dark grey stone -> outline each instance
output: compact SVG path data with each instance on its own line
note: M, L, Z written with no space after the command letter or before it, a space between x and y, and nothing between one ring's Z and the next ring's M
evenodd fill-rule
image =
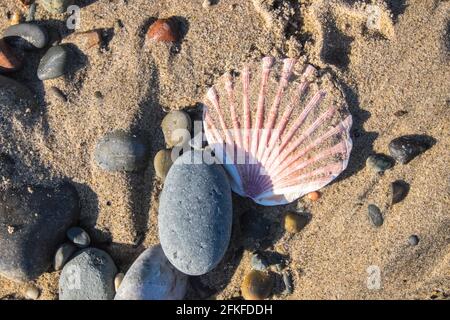
M63 243L56 251L53 265L55 270L61 270L74 253L78 250L76 246L73 244L69 242L65 243Z
M419 155L430 148L431 148L435 141L433 138L427 136L415 135L410 135L408 136L403 136L395 139L390 142L389 146L389 150L392 157L398 162L402 164L406 164Z
M68 230L66 234L69 240L73 242L77 247L81 248L85 248L89 246L91 241L89 236L87 232L81 228L79 227L73 227Z
M147 147L141 139L136 136L129 134L119 130L109 133L98 142L95 151L95 159L98 165L103 169L109 171L138 171L143 169L147 166L149 158L149 152Z
M182 273L172 266L166 257L160 245L156 245L147 249L140 255L127 272L115 296L115 300L179 300L183 299L186 293L188 276Z
M18 189L10 189L0 192L0 273L7 278L18 281L29 281L35 279L48 269L52 263L56 249L64 239L66 230L77 221L80 212L78 195L75 189L69 184L65 184L53 189L40 186L25 187Z
M68 69L67 67L69 55L69 49L64 45L59 45L49 48L48 50L42 58L37 71L37 75L40 80L46 80L58 78L66 73Z
M370 219L372 223L375 227L381 227L383 224L384 220L382 214L380 210L376 205L370 204L368 207L368 214Z
M117 273L117 269L111 257L104 251L94 248L87 248L77 253L64 267L61 273L59 284L59 300L112 300L115 294L114 279Z
M230 184L223 168L217 164L209 165L202 161L202 151L189 151L176 160L169 172L160 198L159 217L159 234L162 247L169 261L179 270L189 275L202 275L212 270L222 259L227 249L230 239L233 213Z
M367 160L367 165L371 167L375 172L380 173L378 172L383 172L389 169L393 166L393 159L385 155L381 154L374 154L376 155L371 155Z
M404 200L406 197L409 191L409 184L404 181L400 180L397 180L391 184L392 200L392 205L396 204Z
M4 31L3 36L7 42L13 46L28 50L39 49L44 48L47 44L48 40L48 36L47 31L43 27L33 23L21 23L19 24L10 26Z

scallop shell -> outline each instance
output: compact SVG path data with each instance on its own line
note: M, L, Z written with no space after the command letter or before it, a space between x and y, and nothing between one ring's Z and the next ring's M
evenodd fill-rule
M346 169L352 147L350 132L352 118L348 111L343 94L327 73L318 76L315 68L296 59L288 58L280 62L271 57L264 57L261 67L246 65L239 74L227 73L212 87L208 90L204 107L203 122L206 138L214 153L216 160L223 164L230 178L233 191L242 196L249 197L259 204L268 206L287 204L310 192L320 189L332 181Z

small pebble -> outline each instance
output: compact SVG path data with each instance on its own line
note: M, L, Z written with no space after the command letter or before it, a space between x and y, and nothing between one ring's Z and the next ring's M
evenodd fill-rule
M418 245L420 240L418 236L416 235L411 235L408 240L409 245L413 246L417 246Z
M35 20L36 8L36 3L33 3L29 5L28 12L26 18L26 22L30 22Z
M37 72L38 78L41 80L45 80L54 79L59 77L63 75L67 72L67 65L69 57L69 53L67 47L63 45L58 45L50 48L42 58L39 64Z
M288 271L284 270L282 274L283 277L283 281L285 289L284 293L289 295L293 293L293 287L292 280L291 276Z
M308 193L307 198L312 201L317 201L321 196L321 194L317 191L313 191L315 192Z
M383 172L389 169L393 166L393 162L391 158L385 155L381 154L376 154L368 157L366 164L370 167L377 173Z
M118 273L115 277L114 282L116 293L119 288L124 278L125 274L123 273Z
M177 22L174 18L169 18L167 19L159 19L154 22L149 28L146 36L148 40L160 42L176 42L179 40L180 36L179 28Z
M391 184L392 201L392 205L396 204L404 200L406 197L409 191L409 184L404 181L400 180L397 180Z
M22 16L19 11L18 13L16 10L16 13L15 11L11 17L10 21L10 25L12 25L10 26L17 25L21 22Z
M36 286L32 285L28 285L25 291L25 295L27 299L33 300L37 300L39 298L40 292L38 288Z
M191 122L191 118L186 112L182 111L171 111L163 118L161 126L166 143L169 148L176 146L182 146L188 143L190 139Z
M154 164L155 172L158 178L162 180L164 182L165 179L173 163L172 161L171 154L172 154L171 150L160 150L156 155L154 159Z
M53 265L55 270L57 271L61 270L74 253L77 251L77 247L73 244L69 242L65 243L63 243L57 250L54 258L54 262Z
M382 214L380 210L376 205L370 204L368 207L368 214L371 221L373 225L377 227L381 227L383 224L384 220Z
M90 244L90 238L88 234L88 233L81 228L77 227L73 227L68 230L66 234L69 240L71 240L77 247L81 248L85 248L89 246Z
M52 86L49 90L49 94L54 97L61 102L65 103L66 101L67 103L67 98L65 94L58 88L54 86Z
M96 91L94 94L95 98L100 102L102 102L104 98L103 94L99 91Z
M269 264L266 258L260 254L258 253L254 253L251 258L251 263L252 269L260 271L266 271L269 266Z
M419 155L430 148L435 139L426 136L412 135L407 136L403 136L395 139L390 142L389 146L389 150L392 157L398 162L402 164L406 164Z
M393 114L397 117L401 117L409 113L408 112L408 111L403 110L399 110L397 111Z
M270 274L261 271L253 270L245 276L243 281L241 285L241 293L245 300L263 300L269 297L271 293L273 286L273 279Z
M308 217L304 215L302 215L295 213L290 212L285 215L284 224L285 230L290 233L296 233L300 231L307 225L308 221Z
M74 0L40 0L40 4L42 4L45 10L51 13L62 14L60 13L65 13L67 9L70 5L74 4Z

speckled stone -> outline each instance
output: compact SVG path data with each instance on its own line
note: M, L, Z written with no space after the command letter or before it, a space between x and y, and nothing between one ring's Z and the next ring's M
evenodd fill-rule
M177 159L169 172L160 198L159 215L159 234L162 247L169 261L179 270L188 275L202 275L212 270L222 259L230 241L233 212L230 185L224 169L218 164L209 165L203 162L202 151L189 151ZM190 164L193 159L195 164Z
M33 23L20 23L9 27L4 31L3 36L6 41L13 46L28 50L39 49L44 48L47 44L48 40L48 36L47 31L43 27Z
M48 270L53 261L54 254L59 244L63 242L66 230L77 221L80 212L78 195L75 189L68 183L54 188L48 188L40 186L31 186L18 189L10 189L0 192L0 274L15 281L29 281L35 279L43 273Z
M412 135L408 136L403 136L395 139L390 142L389 146L389 150L392 157L398 162L402 164L406 164L419 155L430 148L434 144L434 139L428 136Z
M120 130L106 134L97 144L95 154L95 160L102 169L109 171L125 171L129 172L134 171L139 171L143 169L147 166L149 155L148 148L141 139L136 136L132 135Z
M111 257L104 251L94 248L87 248L77 253L64 267L61 273L59 284L59 300L109 300L113 299L115 294L114 279L117 273L117 269Z
M182 300L186 294L188 277L172 266L166 257L160 245L156 245L147 249L140 255L127 272L115 296L115 300Z
M54 79L59 77L63 75L67 72L67 66L69 58L69 49L64 45L58 45L50 48L41 59L37 72L37 75L40 80L45 80Z

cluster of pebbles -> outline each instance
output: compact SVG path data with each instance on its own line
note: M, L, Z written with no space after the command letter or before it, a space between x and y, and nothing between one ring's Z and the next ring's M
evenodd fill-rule
M188 113L180 110L168 112L161 125L167 148L159 151L153 160L156 175L164 185L160 200L158 221L160 244L146 249L134 262L125 274L120 272L108 253L92 246L89 234L77 225L80 213L79 197L74 187L66 183L55 187L29 186L0 190L0 274L14 281L31 283L53 265L53 270L61 272L59 283L59 299L76 299L122 299L183 299L187 292L189 276L201 276L213 270L223 259L231 238L233 215L231 189L225 171L219 164L205 164L202 147L179 153L189 145L192 121ZM20 69L24 56L30 51L45 51L37 69L37 77L43 81L63 76L67 71L72 48L66 43L74 43L85 50L101 45L101 32L97 30L72 34L61 42L50 38L46 28L32 22L20 23L15 19L14 24L5 31L0 42L0 73L10 73ZM101 169L111 172L138 172L146 169L150 160L149 146L136 134L118 130L110 132L98 141L93 155L96 163ZM276 276L281 276L286 294L293 293L293 282L285 263L278 258L270 258L270 252L253 251L251 257L251 270L245 275L241 287L241 294L244 299L267 299L272 293ZM390 156L379 154L369 157L366 164L380 175L396 163L405 164L432 146L429 140L416 136L405 136L394 139L389 145ZM0 107L15 105L19 102L29 106L33 105L33 96L25 86L5 76L0 76ZM146 41L176 42L180 39L176 19L158 19L149 28ZM252 222L243 224L254 237L248 241L257 242L266 236L270 223L257 213L249 213L244 217ZM310 218L306 213L287 212L284 217L284 227L288 234L300 233L308 224ZM398 203L406 197L409 187L406 182L399 180L392 183L392 205ZM42 1L43 8L53 13L63 13L73 0ZM384 219L382 211L373 203L368 208L369 219L375 227L382 227ZM32 299L39 298L39 289L30 283L26 290L26 297ZM318 191L307 195L311 202L321 198ZM417 245L420 237L413 235L407 240L412 245ZM21 0L33 11L35 7L34 1ZM7 160L1 157L2 176L9 174L3 167ZM54 94L65 100L64 93L53 87ZM3 87L13 92L12 99L5 93ZM210 2L206 0L204 6L209 6Z

